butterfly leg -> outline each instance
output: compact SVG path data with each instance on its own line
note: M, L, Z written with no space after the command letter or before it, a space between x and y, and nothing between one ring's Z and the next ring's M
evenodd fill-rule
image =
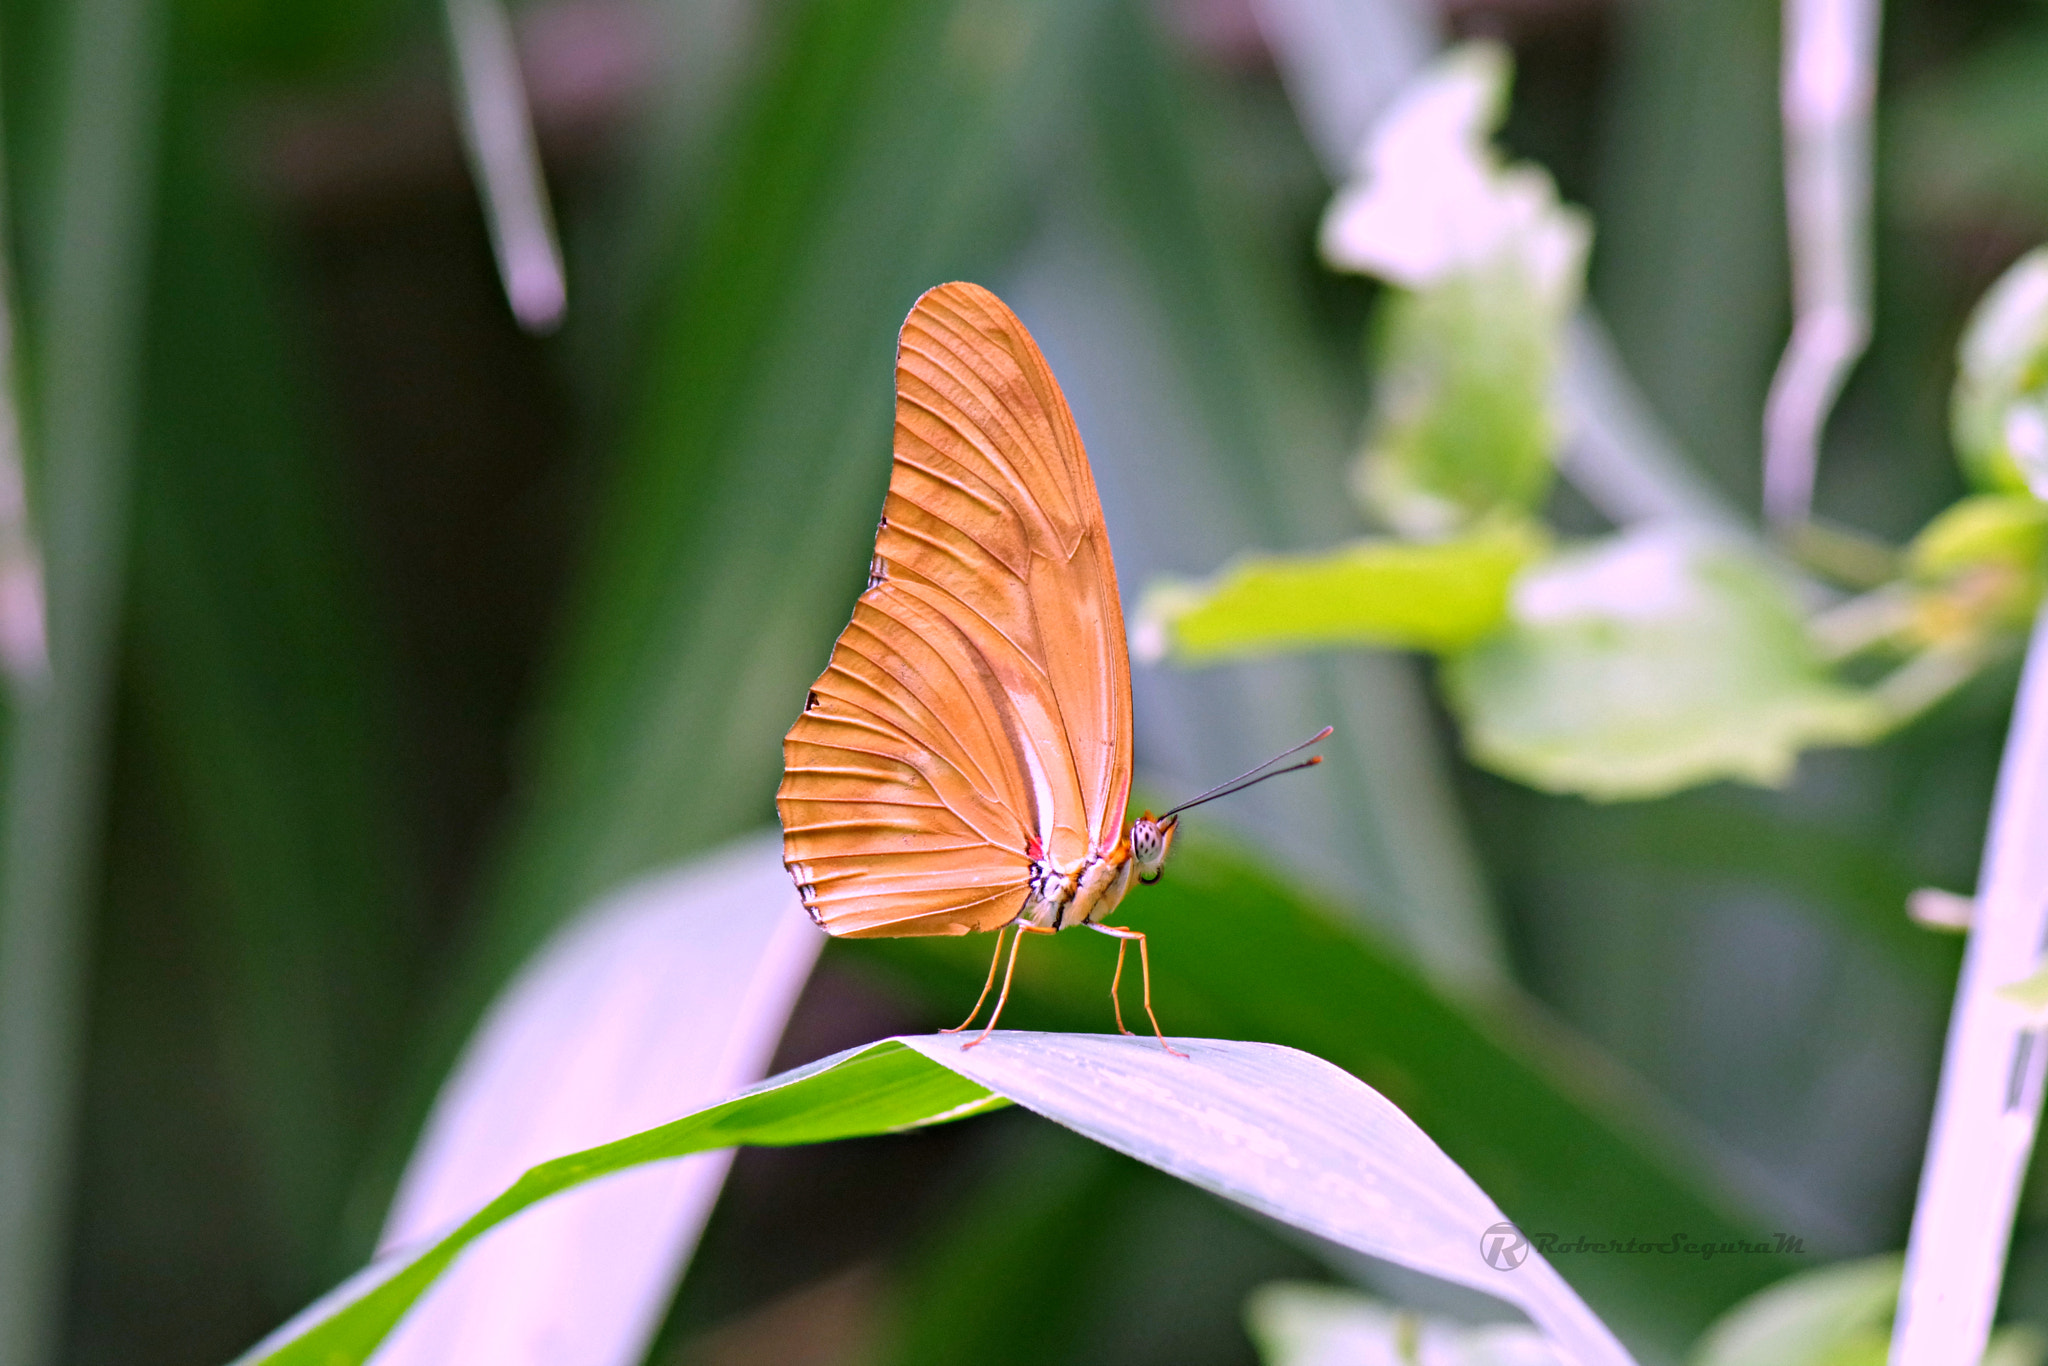
M998 968L1002 961L1003 947L1003 937L1010 925L999 926L989 973L983 989L968 1017L958 1026L940 1031L948 1034L962 1031L969 1027L979 1012L995 982Z
M1114 1016L1119 1032L1130 1036L1134 1033L1125 1026L1121 1016L1120 995L1120 981L1129 942L1128 938L1122 935L1116 935L1119 944L1117 961L1112 980L1111 995Z
M1146 934L1141 932L1121 927L1090 923L1090 928L1120 939L1117 977L1113 978L1112 995L1116 1000L1116 990L1121 971L1125 947L1132 939L1139 943L1144 1006L1157 1038L1166 1051L1180 1057L1188 1057L1166 1042L1153 1010L1150 995L1149 958ZM1117 1008L1118 1028L1123 1029L1119 1004Z
M1029 925L1019 925L1017 935L1012 941L1008 964L1004 973L1002 988L990 1019L980 1034L963 1045L963 1049L972 1047L985 1040L994 1029L1007 1000L1016 963L1018 950L1025 934L1056 934L1055 928Z

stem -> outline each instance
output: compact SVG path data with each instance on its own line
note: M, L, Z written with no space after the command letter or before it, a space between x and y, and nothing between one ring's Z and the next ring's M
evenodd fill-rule
M445 11L457 78L460 120L468 157L482 197L493 248L510 307L521 326L532 333L548 333L559 325L566 307L564 268L511 25L500 0L446 0Z
M12 254L5 228L7 209L4 187L0 189L0 671L22 689L33 689L46 683L49 669L42 562L31 524L24 459L21 372L16 360L17 313L13 287ZM4 154L0 154L0 188L5 180Z
M2048 926L2048 611L2037 618L2000 772L1972 926L1952 1017L1902 1289L1890 1366L1946 1366L1980 1359L1997 1304L2014 1212L2037 1132L2048 1033L2024 1005L2001 995L2001 989L2030 975L2038 967Z
M1781 96L1786 152L1786 190L1795 297L1794 329L1770 388L1764 419L1764 498L1766 515L1775 525L1798 525L1809 518L1822 430L1848 373L1867 345L1870 332L1871 129L1879 21L1878 0L1789 0L1785 7Z

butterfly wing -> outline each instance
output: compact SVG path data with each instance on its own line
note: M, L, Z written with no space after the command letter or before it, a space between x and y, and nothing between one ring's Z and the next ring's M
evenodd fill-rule
M915 305L899 337L893 471L868 586L785 744L785 776L778 795L787 864L814 919L836 935L960 934L1005 925L1022 907L1036 850L1067 867L1118 839L1130 780L1130 682L1121 608L1102 511L1078 432L1052 373L1022 323L989 291L957 282L931 289Z

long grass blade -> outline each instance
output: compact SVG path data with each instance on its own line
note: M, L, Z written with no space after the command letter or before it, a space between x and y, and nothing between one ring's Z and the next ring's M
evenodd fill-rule
M386 1248L415 1244L453 1225L533 1165L561 1152L614 1139L715 1101L760 1079L824 938L798 904L772 836L764 834L643 882L599 903L556 936L487 1016L444 1090L414 1156L383 1233ZM565 1366L628 1366L640 1360L723 1183L729 1157L710 1154L639 1171L557 1200L465 1259L379 1355L384 1366L523 1359L533 1343L553 1343L550 1360Z
M50 675L18 707L7 742L0 852L0 1364L29 1366L49 1358L59 1317L72 1124L78 1085L89 921L125 540L162 56L162 14L153 0L84 0L70 9L64 60L68 76L47 240L30 244L45 303L36 349L44 385L40 398L38 499L47 533Z
M528 332L549 333L561 323L568 301L562 258L511 23L500 0L445 0L444 11L453 53L464 142L483 202L501 279L514 316Z

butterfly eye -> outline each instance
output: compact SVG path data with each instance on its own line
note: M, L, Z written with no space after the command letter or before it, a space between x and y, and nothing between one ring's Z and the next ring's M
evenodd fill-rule
M1156 821L1148 815L1133 823L1130 835L1132 854L1140 880L1147 884L1158 881L1170 846L1175 821Z

